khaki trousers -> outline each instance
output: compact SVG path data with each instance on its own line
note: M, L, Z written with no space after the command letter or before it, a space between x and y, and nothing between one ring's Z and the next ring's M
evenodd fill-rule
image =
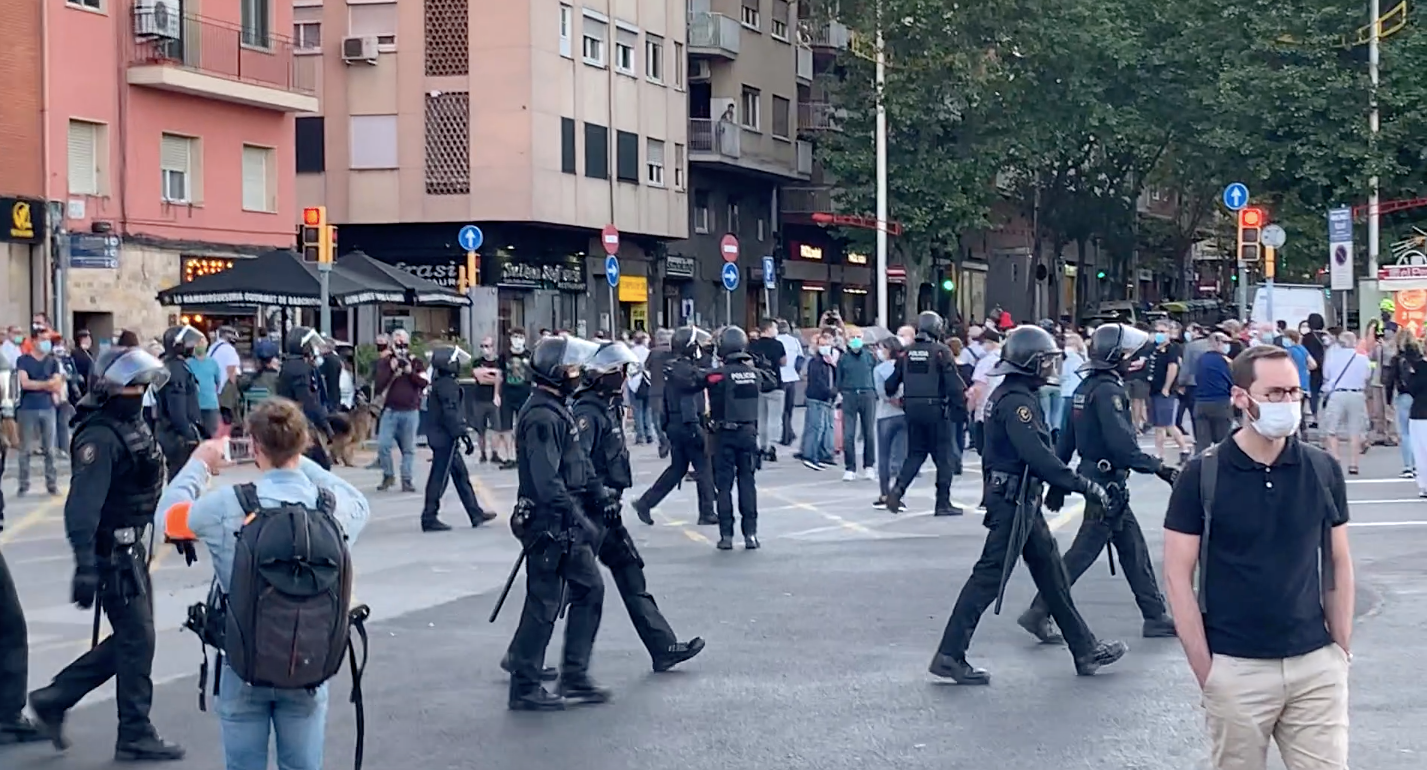
M1245 659L1216 654L1202 694L1212 746L1212 765L1215 770L1265 770L1268 746L1271 737L1277 744L1287 770L1345 770L1348 766L1348 662L1346 653L1335 643L1316 651L1288 659Z

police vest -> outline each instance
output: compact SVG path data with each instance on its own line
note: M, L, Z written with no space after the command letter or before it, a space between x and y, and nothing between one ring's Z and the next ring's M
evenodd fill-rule
M71 456L75 456L79 441L85 430L104 429L112 431L119 439L126 451L125 455L117 459L112 471L109 491L101 509L101 527L111 529L146 526L152 522L166 479L165 460L148 425L139 417L126 421L117 419L99 409L83 419L75 432L71 448Z
M1105 426L1101 425L1094 409L1094 399L1099 389L1105 386L1117 382L1114 378L1096 374L1084 380L1073 395L1070 418L1073 424L1077 451L1082 459L1082 467L1093 468L1097 462L1107 457L1104 439Z
M683 376L669 377L679 369L687 370L679 374L688 374L694 367L693 362L687 359L676 359L666 364L665 375L666 384L665 401L665 409L668 422L675 424L699 423L703 410L703 390L699 389L691 391L687 390L689 384ZM672 393L668 387L671 383L675 389Z
M723 422L745 424L757 424L760 390L760 374L742 363L724 367L721 371L724 376L722 391L721 415L716 415L716 419Z
M598 396L591 395L577 400L573 409L579 429L595 431L590 460L596 475L603 486L622 491L633 486L632 473L627 447L617 426L620 422L610 416L610 405Z
M903 391L904 399L940 400L942 396L941 372L937 359L937 344L926 341L917 341L907 349L904 360Z

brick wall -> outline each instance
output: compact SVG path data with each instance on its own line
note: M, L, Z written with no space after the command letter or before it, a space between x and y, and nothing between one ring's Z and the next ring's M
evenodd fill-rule
M0 193L44 197L41 104L41 2L37 0L4 2L4 51L0 58L0 146L5 161L0 164Z

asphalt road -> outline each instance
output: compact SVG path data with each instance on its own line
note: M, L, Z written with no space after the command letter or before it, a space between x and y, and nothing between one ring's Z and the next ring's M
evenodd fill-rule
M983 619L970 658L994 673L990 688L960 688L937 681L925 671L956 593L979 552L984 531L978 516L932 518L931 466L909 495L910 512L897 516L873 509L875 482L842 482L840 469L813 472L786 458L759 474L763 551L717 553L714 528L696 526L692 483L677 491L656 510L656 526L645 527L626 514L646 560L651 589L680 635L706 637L707 651L669 674L655 674L611 587L591 673L616 693L613 703L559 714L513 714L505 710L506 680L497 665L516 623L522 587L495 625L485 621L517 549L504 524L514 492L515 474L478 467L479 494L502 518L485 527L429 535L418 532L419 495L374 492L379 473L357 469L341 472L370 493L374 519L356 547L358 600L373 606L371 661L366 678L367 768L569 768L636 770L757 768L837 770L1032 767L1162 770L1205 767L1198 694L1176 641L1138 639L1139 617L1123 580L1098 564L1076 585L1076 601L1097 635L1129 640L1132 654L1094 678L1078 678L1064 649L1039 646L1012 622L1034 591L1023 568L1012 581L1005 615ZM1427 747L1427 688L1423 688L1421 625L1427 606L1422 554L1427 546L1427 507L1412 482L1397 480L1397 450L1375 449L1350 484L1360 612L1353 677L1354 765L1379 770L1420 770ZM61 500L33 496L11 502L0 544L19 583L31 627L31 686L38 686L89 645L90 616L66 604L71 562L61 531ZM191 750L182 768L221 769L216 719L197 710L195 683L200 651L193 635L178 630L186 605L203 599L210 575L205 561L191 568L164 551L155 571L158 625L154 723ZM48 745L0 749L3 770L66 770L109 766L115 725L111 694L105 689L77 708L69 723L75 746L58 758ZM328 736L328 768L349 766L353 748L353 716L343 672L334 687ZM1157 555L1168 488L1151 476L1133 482L1134 503ZM1080 499L1073 497L1062 514L1048 514L1065 547L1078 525ZM663 465L648 447L635 449L639 489L651 482ZM973 509L980 489L970 476L958 479L952 497ZM450 491L444 506L452 525L464 520ZM252 471L232 470L222 480L250 479Z

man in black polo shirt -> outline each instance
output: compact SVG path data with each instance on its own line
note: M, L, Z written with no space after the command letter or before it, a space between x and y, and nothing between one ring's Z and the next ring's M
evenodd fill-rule
M1347 534L1348 511L1343 469L1318 449L1297 441L1302 395L1297 369L1286 350L1273 345L1248 348L1231 364L1233 405L1243 411L1246 426L1187 465L1174 488L1165 521L1164 577L1180 640L1203 695L1215 770L1263 770L1272 735L1289 770L1347 769L1348 743L1348 673L1354 601L1354 578ZM1199 597L1196 601L1194 574L1201 557ZM1203 491L1213 488L1207 519Z

